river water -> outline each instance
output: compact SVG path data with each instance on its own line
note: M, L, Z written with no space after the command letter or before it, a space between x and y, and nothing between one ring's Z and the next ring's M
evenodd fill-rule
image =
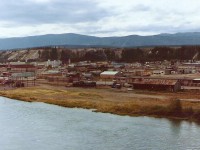
M57 106L40 103L30 103L12 100L6 98L0 97L0 150L187 150L185 149L191 150L200 149L200 126L194 123L183 121L172 121L165 119L158 119L147 117L134 117L111 115L112 114L95 113L90 110L78 109L70 109Z

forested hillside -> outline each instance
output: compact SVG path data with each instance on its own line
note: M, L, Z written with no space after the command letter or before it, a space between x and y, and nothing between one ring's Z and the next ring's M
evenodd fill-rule
M200 60L200 46L183 46L181 47L165 47L143 48L91 48L73 49L65 48L51 47L35 48L23 50L3 51L0 52L0 61L2 62L19 61L25 61L29 62L36 61L45 61L49 59L52 60L60 60L64 63L68 62L69 58L72 62L83 61L106 61L129 62L139 62L152 61L175 60Z

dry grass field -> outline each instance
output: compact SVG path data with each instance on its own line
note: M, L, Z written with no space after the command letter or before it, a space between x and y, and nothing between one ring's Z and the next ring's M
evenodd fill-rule
M137 90L130 91L114 89L110 89L80 88L76 88L60 86L53 86L44 84L39 86L33 87L20 88L2 91L0 91L0 95L14 99L30 102L42 102L50 104L53 104L65 107L73 108L75 107L79 108L92 109L97 112L101 112L122 115L139 116L144 115L160 117L172 117L188 119L196 119L200 118L200 91L192 91L172 93L166 92L141 91ZM179 99L181 103L181 113L171 109L172 101L176 100Z

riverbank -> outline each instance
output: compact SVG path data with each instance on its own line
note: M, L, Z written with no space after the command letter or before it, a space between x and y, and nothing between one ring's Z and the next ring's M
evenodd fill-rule
M30 102L42 102L61 106L65 107L74 108L74 107L79 108L92 109L97 112L110 113L119 115L140 116L149 116L164 117L182 119L196 120L200 120L200 100L200 92L191 91L174 93L163 92L143 91L129 91L113 89L101 89L73 88L69 88L62 86L56 86L58 87L47 85L39 85L41 86L22 88L0 91L0 95L8 98L20 100ZM181 110L176 111L177 107L172 105L177 105L174 100L180 99Z

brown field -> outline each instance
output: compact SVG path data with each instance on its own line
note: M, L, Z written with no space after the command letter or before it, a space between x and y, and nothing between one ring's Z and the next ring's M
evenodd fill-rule
M0 95L14 99L30 102L42 102L50 104L53 104L65 107L73 108L75 107L79 108L92 109L97 112L109 113L121 115L138 116L144 115L160 117L169 117L185 119L192 119L192 120L200 118L200 91L189 91L173 93L165 92L141 91L139 90L127 91L123 89L122 90L106 88L101 89L99 88L95 89L85 88L75 88L60 86L54 86L42 84L42 85L34 87L19 88L10 90L0 91ZM176 110L172 109L172 102L177 99L180 99L181 103L181 112L176 112Z

